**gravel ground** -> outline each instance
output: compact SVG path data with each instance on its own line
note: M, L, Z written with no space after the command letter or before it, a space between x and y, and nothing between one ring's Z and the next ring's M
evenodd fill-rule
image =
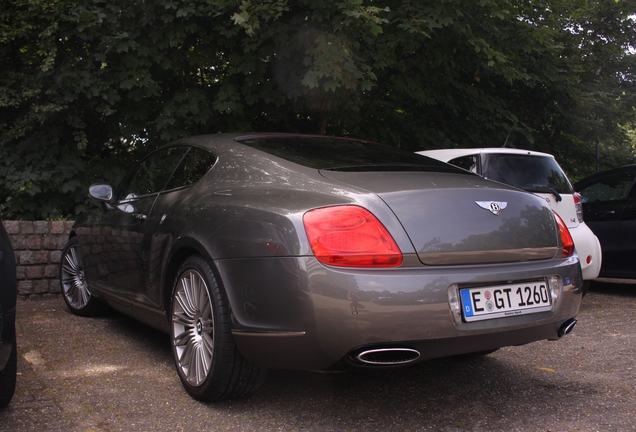
M636 285L595 284L584 299L575 331L558 342L540 342L520 347L509 347L477 360L435 360L414 367L377 373L325 373L272 371L263 389L252 397L206 405L191 399L183 390L173 366L167 337L116 312L109 312L97 318L82 318L70 315L61 299L20 302L18 311L19 373L16 394L11 405L0 413L0 431L199 431L359 431L382 430L409 431L636 431Z

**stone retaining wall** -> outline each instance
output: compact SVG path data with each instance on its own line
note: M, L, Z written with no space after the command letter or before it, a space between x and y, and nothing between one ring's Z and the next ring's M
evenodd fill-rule
M74 221L2 221L9 235L16 257L18 288L18 294L22 299L55 296L61 293L59 278L59 266L62 250L67 242L69 233L73 225Z

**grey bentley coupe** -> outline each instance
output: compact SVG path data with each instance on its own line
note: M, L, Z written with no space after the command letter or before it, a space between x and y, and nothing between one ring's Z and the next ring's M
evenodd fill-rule
M62 257L61 278L64 300L75 315L93 315L103 303L169 334L177 371L187 392L196 399L210 401L246 395L261 386L267 369L335 370L351 368L380 369L407 365L429 359L464 354L486 354L502 347L561 337L573 330L581 300L582 272L568 229L542 198L420 155L371 142L333 137L279 134L226 135L222 134L181 139L157 150L138 163L117 187L99 183L90 187L89 194L102 206L78 217Z

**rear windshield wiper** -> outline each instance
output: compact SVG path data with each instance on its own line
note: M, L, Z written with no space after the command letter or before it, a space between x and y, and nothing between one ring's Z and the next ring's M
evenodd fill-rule
M539 193L549 193L555 196L557 202L561 202L562 201L562 197L561 196L555 189L547 187L530 187L528 188L523 188L525 191Z

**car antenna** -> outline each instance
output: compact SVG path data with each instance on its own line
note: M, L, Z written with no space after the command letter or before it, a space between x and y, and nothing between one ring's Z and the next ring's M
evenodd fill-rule
M503 145L502 144L502 148L505 148L508 140L510 136L512 129L510 129L505 141Z

